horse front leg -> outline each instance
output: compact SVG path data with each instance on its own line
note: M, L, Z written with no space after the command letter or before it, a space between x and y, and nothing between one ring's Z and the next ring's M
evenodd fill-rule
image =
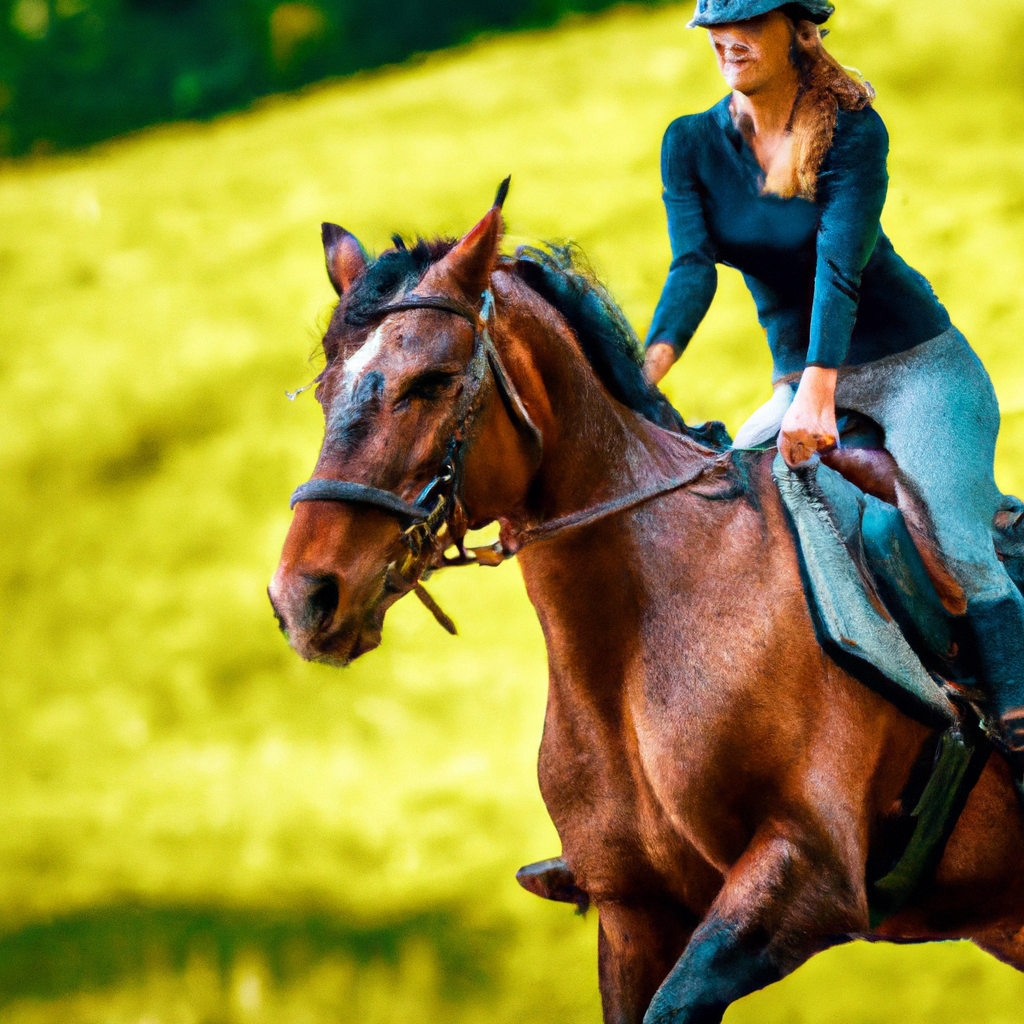
M850 865L852 851L841 851L835 839L792 838L778 825L762 830L727 875L725 883L691 941L655 995L643 1020L645 1024L718 1024L731 1003L784 977L815 953L844 940L852 932L868 930L867 903L863 885Z
M697 920L685 910L668 903L606 901L597 903L599 918L598 953L599 980L605 1024L641 1024L652 998L678 959L693 931Z

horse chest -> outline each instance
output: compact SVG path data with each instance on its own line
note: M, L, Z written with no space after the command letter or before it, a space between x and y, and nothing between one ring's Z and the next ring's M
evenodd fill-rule
M750 751L764 744L771 716L740 711L764 694L770 666L779 662L772 612L762 595L777 591L766 559L750 557L763 549L766 528L760 515L743 507L700 504L695 512L680 498L674 515L640 517L631 535L619 528L590 539L586 548L523 560L524 579L545 633L550 671L549 699L539 769L542 794L562 841L565 859L593 901L669 896L700 914L715 895L725 873L749 842L751 816L747 804L762 788L749 785ZM684 512L703 530L701 546L677 544ZM797 578L792 591L803 606ZM657 550L655 562L640 556Z
M660 890L687 904L703 904L721 879L688 833L668 811L656 777L678 778L681 765L668 762L671 723L636 722L627 708L575 699L558 686L551 687L539 763L540 787L548 810L562 841L563 853L581 885L595 902L636 897Z

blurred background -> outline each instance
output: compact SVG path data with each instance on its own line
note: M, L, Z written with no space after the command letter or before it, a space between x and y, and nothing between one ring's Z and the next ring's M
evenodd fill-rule
M45 152L89 143L160 121L189 117L205 117L249 104L254 98L323 79L398 61L418 53L468 41L482 33L549 24L567 12L597 10L611 6L609 0L419 0L169 0L2 0L0 33L0 155Z
M669 263L657 165L661 133L673 116L706 108L724 93L703 33L686 31L689 4L662 3L581 14L600 2L266 2L247 0L3 0L0 12L0 495L0 1022L234 1023L239 1022L598 1022L595 922L521 892L512 875L521 864L559 853L534 777L547 685L542 639L514 564L439 576L433 590L461 628L451 639L417 603L403 602L389 616L383 647L344 671L300 663L277 631L264 593L289 523L288 494L312 469L322 430L313 394L284 397L318 372L317 340L334 298L323 270L318 223L334 219L380 250L392 233L462 233L486 211L499 179L512 172L507 245L553 237L578 240L642 333ZM1018 0L841 0L828 45L873 82L893 141L885 225L901 254L927 275L992 372L1005 416L996 468L1003 489L1024 493L1024 302L1024 10ZM728 1024L920 1024L937 1021L1019 1024L1024 1018L1024 978L963 943L907 948L856 944L818 957L788 980L731 1008ZM714 309L666 386L688 421L715 417L735 428L768 393L769 355L741 279L724 269Z

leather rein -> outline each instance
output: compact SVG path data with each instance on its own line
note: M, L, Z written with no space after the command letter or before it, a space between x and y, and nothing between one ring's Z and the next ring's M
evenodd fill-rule
M501 540L490 546L466 549L464 543L468 519L461 501L466 440L485 397L484 387L488 369L503 403L515 426L531 440L538 466L543 455L543 437L528 412L493 343L488 326L493 307L493 294L487 289L479 315L468 306L448 297L411 294L376 310L372 319L379 321L394 313L424 309L449 313L467 321L474 330L473 351L465 372L471 383L464 391L456 410L457 425L439 471L411 503L390 491L355 482L316 477L298 486L291 496L290 507L306 501L331 501L367 505L389 513L408 524L401 535L408 551L400 567L396 561L388 566L387 581L392 590L412 589L444 628L454 634L455 626L420 584L439 568L472 564L497 566L526 545L642 505L694 482L705 470L702 466L689 476L664 480L648 490L632 493L522 530L514 536L514 549L506 549ZM454 558L445 553L453 545L458 552Z

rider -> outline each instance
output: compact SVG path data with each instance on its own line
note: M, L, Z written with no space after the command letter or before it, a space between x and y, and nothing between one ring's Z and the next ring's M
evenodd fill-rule
M836 406L861 412L879 424L904 476L928 508L937 542L968 601L967 615L978 645L982 682L997 714L1001 743L1019 783L1024 772L1024 600L996 557L990 525L1001 496L992 477L999 412L990 377L925 280L896 254L879 221L886 194L888 137L869 85L841 67L823 48L821 26L835 10L826 0L699 0L690 27L706 27L730 94L708 111L674 120L665 134L660 159L673 261L648 334L644 371L653 383L661 379L678 359L710 306L716 287L718 262L740 269L751 292L772 353L774 394L738 431L735 447L748 447L776 438L785 461L793 467L837 444Z

